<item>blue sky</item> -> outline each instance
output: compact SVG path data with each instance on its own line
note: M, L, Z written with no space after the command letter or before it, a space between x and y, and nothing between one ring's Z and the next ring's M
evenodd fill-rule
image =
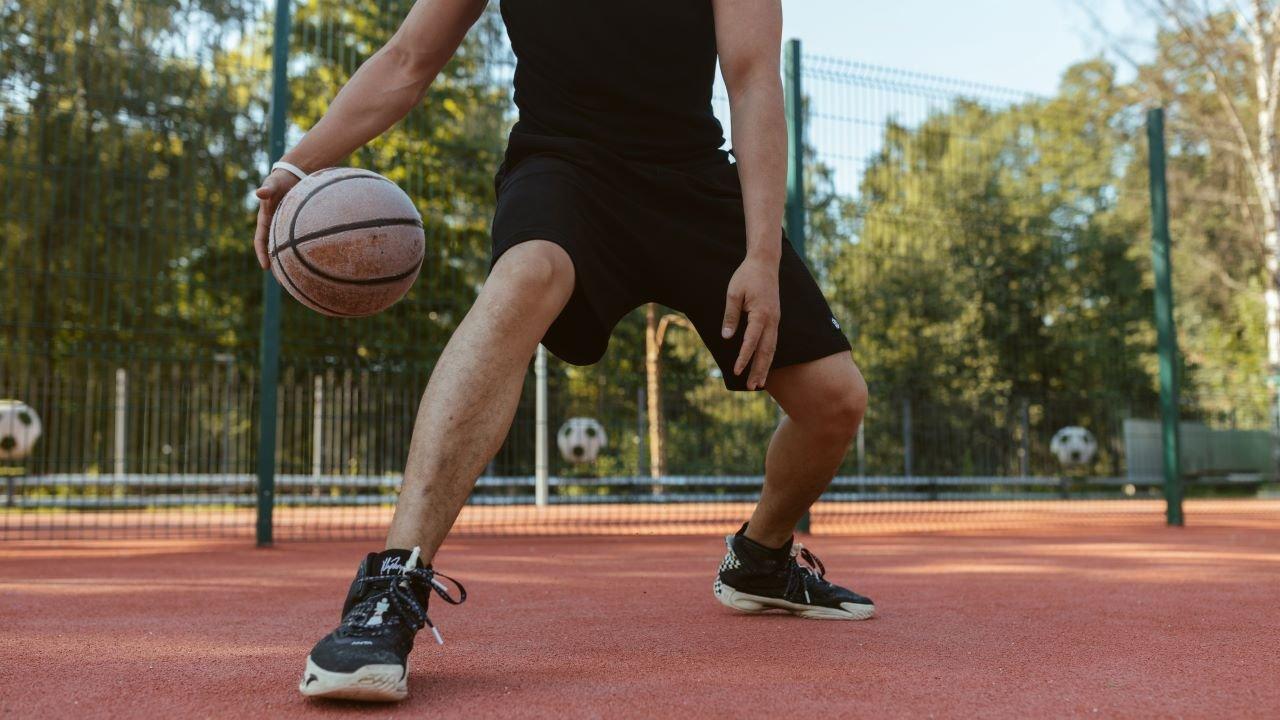
M1127 11L1124 0L899 0L871 2L864 0L784 0L784 36L801 38L805 52L832 56L1044 94L1054 91L1062 71L1074 62L1097 54L1104 46L1078 2L1089 2L1112 33L1146 38L1149 34L1148 26Z

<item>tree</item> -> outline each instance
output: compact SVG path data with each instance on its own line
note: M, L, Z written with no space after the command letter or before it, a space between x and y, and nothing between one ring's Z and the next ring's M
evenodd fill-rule
M25 190L5 194L0 272L26 301L4 307L0 375L9 387L44 387L61 382L41 409L50 427L87 428L85 446L60 459L75 469L81 458L106 456L100 430L116 367L128 364L130 388L172 416L153 438L140 423L130 424L132 457L170 447L158 468L199 443L220 445L227 427L209 408L212 385L233 371L252 375L260 322L260 272L252 257L253 190L265 167L272 19L258 0L92 0L76 3L0 0L0 75L0 186ZM407 122L351 159L391 176L417 200L430 235L428 259L410 301L376 318L346 325L285 304L285 376L299 385L282 391L301 408L310 401L314 373L324 374L349 405L330 425L349 428L347 449L365 468L399 467L404 455L386 414L404 413L404 384L420 389L437 350L468 307L487 270L487 228L494 170L510 115L507 60L491 10ZM389 37L411 2L298 3L291 46L292 123L299 129L312 125L350 72ZM286 455L309 467L304 424L287 420L285 434L302 432L303 441L286 443ZM251 403L252 379L243 378L243 410ZM231 430L246 434L250 427L238 417ZM212 358L231 353L234 365ZM200 421L177 420L186 412Z
M215 349L242 348L236 324L197 300L205 278L191 269L192 259L215 254L225 239L251 232L252 218L244 201L264 137L248 122L260 97L254 66L235 62L233 49L251 38L258 5L244 0L93 0L75 3L25 0L0 2L0 169L0 186L6 187L0 272L21 302L5 303L0 373L6 384L34 394L50 430L84 429L84 442L69 443L55 460L74 470L107 456L98 425L117 366L130 366L133 383L190 383L199 370L190 367L196 359L207 369ZM149 449L162 467L224 427L195 422L173 424L165 443L147 443L140 428L130 434L130 457Z
M666 335L672 324L692 330L691 324L683 315L676 313L661 314L657 303L647 303L645 310L646 323L645 342L645 365L649 463L649 475L656 479L666 475L666 429L664 417L662 378L662 354Z
M1280 375L1280 148L1276 145L1280 106L1280 3L1273 0L1245 0L1223 4L1198 3L1191 0L1130 0L1135 9L1154 23L1157 30L1154 59L1139 62L1122 42L1112 41L1115 52L1138 70L1138 78L1130 89L1136 99L1170 108L1171 183L1177 212L1174 220L1179 262L1193 266L1194 273L1179 272L1178 304L1198 306L1194 312L1179 311L1179 320L1192 342L1184 350L1192 370L1215 380L1206 401L1222 412L1257 408L1264 392L1242 390L1260 386L1264 374L1274 382ZM1257 359L1243 353L1255 336L1261 341ZM1260 314L1240 293L1255 293L1261 300ZM1206 314L1230 325L1202 322ZM1244 322L1262 320L1258 329L1243 327Z
M1087 424L1107 436L1128 407L1150 404L1152 384L1141 363L1151 338L1132 330L1149 324L1149 296L1142 285L1143 270L1132 251L1141 226L1118 209L1131 196L1123 189L1133 163L1113 69L1104 63L1086 63L1069 70L1057 97L998 107L961 99L913 127L890 120L852 203L840 206L844 219L825 219L819 227L850 228L852 234L836 255L828 276L878 403L867 427L875 433L872 463L896 472L901 451L899 431L909 410L921 442L913 469L921 473L958 474L1017 472L1010 446L1025 402L1033 425L1045 437L1064 424Z

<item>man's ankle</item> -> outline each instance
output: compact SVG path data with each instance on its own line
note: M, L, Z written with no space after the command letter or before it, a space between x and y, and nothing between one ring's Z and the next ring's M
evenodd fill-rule
M770 531L767 527L762 531L749 523L744 528L742 534L747 539L767 550L777 551L786 548L791 542L793 535L792 531Z

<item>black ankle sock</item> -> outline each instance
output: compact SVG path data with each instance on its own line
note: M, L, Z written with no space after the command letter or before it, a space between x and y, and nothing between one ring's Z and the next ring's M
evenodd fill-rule
M746 536L747 524L744 524L737 534L737 535L751 547L769 556L784 556L789 554L794 539L789 539L783 546L776 548L764 545Z

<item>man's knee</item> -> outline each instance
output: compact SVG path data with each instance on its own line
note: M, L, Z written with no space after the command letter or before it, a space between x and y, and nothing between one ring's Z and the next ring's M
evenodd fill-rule
M566 251L561 247L548 241L535 240L521 243L504 253L495 266L486 284L492 284L505 291L512 291L527 299L546 300L563 304L572 292L575 280L573 263Z
M869 396L867 384L857 367L850 361L847 366L842 366L839 371L822 373L806 391L807 401L804 406L791 414L793 420L799 422L831 444L849 444L855 436L866 413Z
M825 424L829 427L833 440L847 443L853 439L861 424L867 410L869 395L865 381L855 367L846 379L841 382L835 387L831 388L831 401L827 404Z

